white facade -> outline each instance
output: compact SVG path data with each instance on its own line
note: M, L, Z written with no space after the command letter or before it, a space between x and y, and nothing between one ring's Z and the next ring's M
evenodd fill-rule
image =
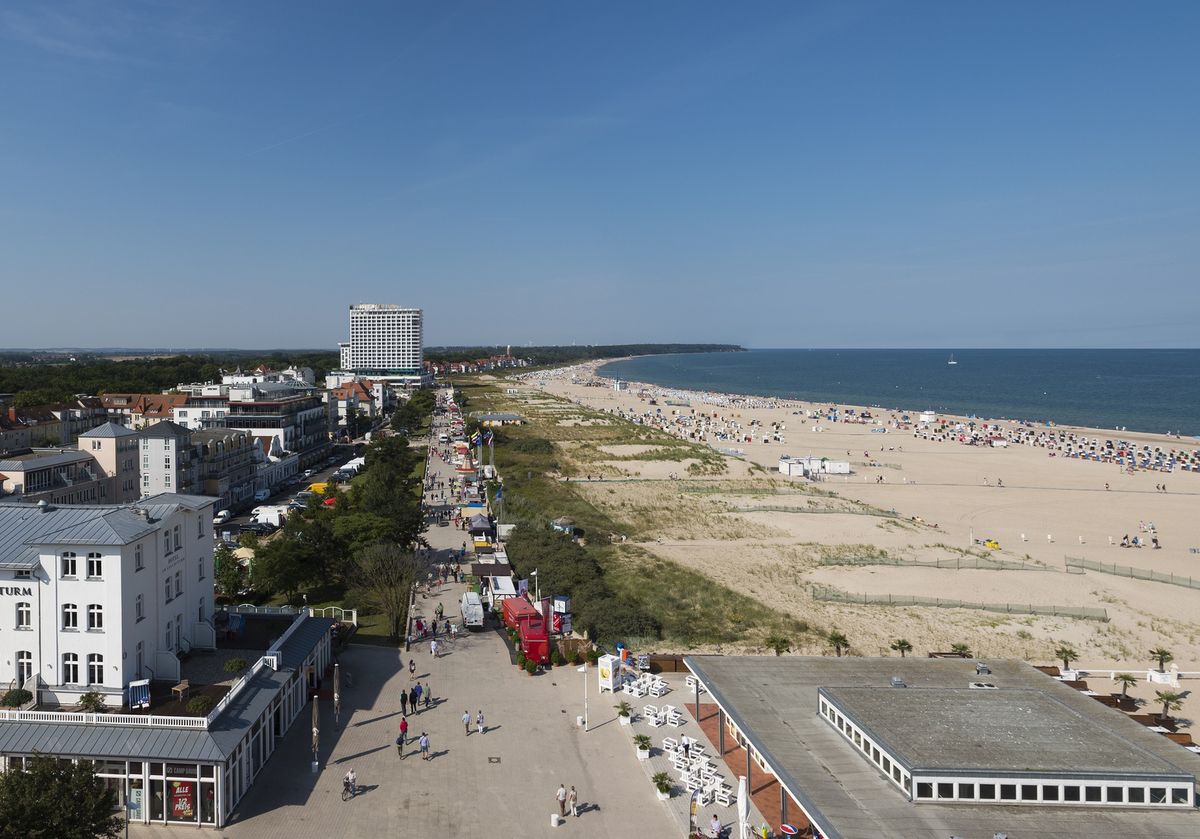
M350 341L339 345L342 368L348 370L421 374L423 367L423 317L421 309L385 304L358 304L350 306Z
M85 690L100 690L109 705L119 707L128 682L141 678L179 678L178 651L213 646L212 498L164 494L127 506L87 505L38 507L26 504L0 504L0 525L8 534L0 537L0 681L26 686L42 703L72 705Z

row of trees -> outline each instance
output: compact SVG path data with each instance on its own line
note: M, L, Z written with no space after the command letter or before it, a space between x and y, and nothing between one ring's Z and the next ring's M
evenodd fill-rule
M432 390L421 389L412 393L410 397L399 405L394 412L391 419L391 427L399 433L406 433L410 436L414 436L429 423L436 403L436 398Z
M14 405L19 408L68 400L77 394L94 395L111 392L158 392L184 382L210 381L219 379L221 370L239 366L250 369L260 365L281 369L291 365L312 367L319 377L338 364L337 354L332 352L301 351L297 352L246 352L210 353L117 361L93 359L64 363L36 363L10 358L0 365L0 392L15 392Z
M376 439L365 451L365 467L347 493L334 489L288 517L278 534L257 544L249 583L260 593L283 595L294 603L302 591L313 589L336 590L347 593L366 608L376 608L387 617L392 637L401 636L408 589L420 569L414 555L425 527L421 504L421 450L411 447L406 437L395 435ZM216 573L222 592L237 591L239 574L218 558Z
M741 346L724 344L625 344L621 345L567 346L531 346L517 348L516 355L536 365L563 364L582 361L624 357L634 355L647 355L673 353L724 352L743 351ZM468 361L504 354L508 348L502 346L451 346L426 348L424 358L435 363L446 363Z

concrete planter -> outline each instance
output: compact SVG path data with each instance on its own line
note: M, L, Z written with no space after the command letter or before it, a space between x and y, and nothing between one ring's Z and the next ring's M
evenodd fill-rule
M618 716L619 724L626 727L631 725L631 717L627 716Z
M649 759L650 755L650 749L640 749L640 748L636 750L637 752L638 759L643 761Z
M670 792L666 792L666 793L656 790L656 797L661 801L665 801L669 800L671 796Z

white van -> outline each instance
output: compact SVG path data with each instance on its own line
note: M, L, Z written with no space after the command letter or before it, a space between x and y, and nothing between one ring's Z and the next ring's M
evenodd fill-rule
M226 509L218 512L213 519L213 524L217 526L224 524L229 521L232 517L231 511Z
M460 606L463 621L463 625L467 628L482 628L484 624L484 613L482 603L478 594L474 592L467 592L463 594Z

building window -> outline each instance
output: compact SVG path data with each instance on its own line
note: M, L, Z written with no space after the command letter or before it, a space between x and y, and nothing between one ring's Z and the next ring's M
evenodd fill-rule
M164 649L168 650L172 649L171 638L172 637L171 626L169 623L166 628L164 639Z
M94 552L87 555L87 577L90 579L98 579L102 578L102 558L100 554Z
M199 600L198 609L198 615L197 622L204 622L205 620L204 598L202 596Z
M1058 801L1060 797L1060 787L1057 785L1042 785L1042 801Z
M1068 785L1063 787L1063 800L1071 802L1077 802L1081 800L1081 790L1080 786Z
M176 598L182 595L182 572L177 571L174 578L175 582L174 592Z
M1184 788L1171 788L1171 804L1188 804L1188 789Z
M169 577L164 580L164 586L165 602L169 603L172 599L171 588L171 581Z
M141 594L137 594L135 601L135 622L139 622L144 619L144 596Z
M103 607L99 604L90 604L88 607L88 630L97 631L103 630Z
M1000 796L1001 800L1010 801L1017 799L1017 787L1013 784L1002 784L1000 787Z
M32 629L31 610L31 604L28 602L18 602L16 605L16 629Z
M73 653L68 653L63 655L62 660L62 674L61 678L62 684L79 684L79 662L78 655Z
M928 782L919 782L917 785L917 798L927 799L933 797L933 784Z
M937 783L937 797L945 799L954 799L954 783L943 783Z
M66 578L75 578L77 574L76 554L72 552L65 552L61 558L61 577Z
M144 642L138 641L136 647L136 654L135 658L136 676L141 679L144 667Z
M16 655L16 670L15 674L17 682L17 686L23 686L28 679L32 676L32 653L28 651L19 651Z
M78 630L78 610L76 604L64 604L62 611L62 628L69 631Z
M1037 785L1023 784L1021 787L1021 800L1030 801L1035 801L1039 800Z
M971 783L958 783L958 798L969 800L975 799L975 784Z
M1102 799L1102 788L1098 786L1089 786L1085 788L1085 799L1089 802L1100 802Z
M135 561L135 571L139 571L144 569L144 563L142 546L139 542L135 547L134 557Z
M102 684L104 679L103 668L103 656L99 654L89 654L87 658L87 684L91 685L96 684Z
M182 546L181 539L181 526L177 524L174 528L174 550L180 550Z
M205 534L204 529L204 519L203 515L197 517L197 538L203 538Z
M1127 802L1133 804L1138 804L1145 803L1145 796L1146 790L1142 787L1130 787L1127 791Z

